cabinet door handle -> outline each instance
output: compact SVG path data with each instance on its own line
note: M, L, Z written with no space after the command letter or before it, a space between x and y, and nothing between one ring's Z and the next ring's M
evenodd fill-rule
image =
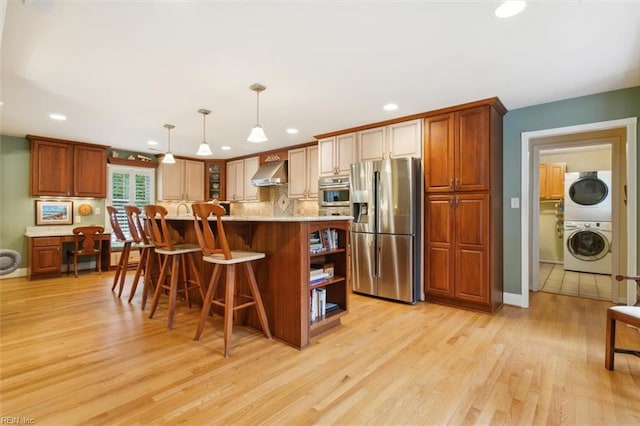
M459 180L457 177L454 181L454 187L455 189L459 189Z
M449 183L449 187L453 189L455 188L454 185L454 179L450 179Z

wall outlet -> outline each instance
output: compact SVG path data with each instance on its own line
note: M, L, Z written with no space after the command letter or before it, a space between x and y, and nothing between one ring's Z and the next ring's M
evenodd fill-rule
M512 210L513 209L518 209L520 206L520 201L518 197L512 197L510 200Z

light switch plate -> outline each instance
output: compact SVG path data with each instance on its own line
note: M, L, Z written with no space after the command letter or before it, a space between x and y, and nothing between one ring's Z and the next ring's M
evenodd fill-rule
M75 223L81 223L81 215L76 215L75 218Z
M94 212L95 210L95 214L101 214L101 208L99 207L95 207Z
M511 204L511 208L514 209L518 209L520 206L520 201L518 197L512 197L510 200Z

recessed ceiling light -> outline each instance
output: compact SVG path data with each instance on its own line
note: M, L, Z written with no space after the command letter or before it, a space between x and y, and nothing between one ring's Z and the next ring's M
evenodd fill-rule
M146 144L154 146L158 145L158 142L154 140L150 140L146 142L148 143Z
M53 113L48 116L51 118L51 119L63 121L66 120L66 116L59 114L58 114Z
M289 134L298 134L298 129L292 128L290 128L285 131Z
M505 1L495 10L495 16L501 18L505 18L510 17L516 15L524 10L526 6L526 1L516 0L511 0Z
M393 103L389 103L389 104L384 105L383 109L387 111L393 111L398 109L398 105Z
M221 149L224 150L231 150L231 147L229 146L221 146Z

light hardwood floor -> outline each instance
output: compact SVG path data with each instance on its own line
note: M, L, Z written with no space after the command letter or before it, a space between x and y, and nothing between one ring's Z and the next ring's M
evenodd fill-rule
M193 424L499 424L640 425L640 358L617 354L614 372L604 369L605 314L607 302L539 292L531 295L531 309L506 306L492 315L424 303L410 306L352 294L350 310L341 327L316 338L302 352L238 326L234 331L231 359L223 358L221 321L217 316L208 323L200 342L192 341L199 312L179 303L173 331L166 331L166 304L161 305L154 320L140 310L139 294L131 306L111 293L112 272L30 282L23 279L0 280L1 312L1 416L33 419L37 425L178 423ZM619 326L620 344L640 346L640 335L635 329Z

